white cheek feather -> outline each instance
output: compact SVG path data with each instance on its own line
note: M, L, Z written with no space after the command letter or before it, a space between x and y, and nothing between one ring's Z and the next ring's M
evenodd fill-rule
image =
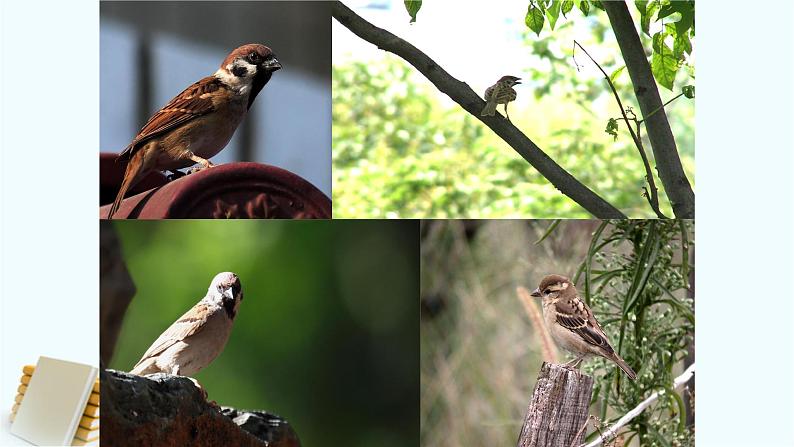
M257 70L255 65L253 65L242 59L237 59L230 64L226 65L225 69L218 69L214 75L216 77L229 86L236 90L241 94L247 93L250 89L253 78ZM236 68L243 68L244 72L242 76L235 76L232 71Z

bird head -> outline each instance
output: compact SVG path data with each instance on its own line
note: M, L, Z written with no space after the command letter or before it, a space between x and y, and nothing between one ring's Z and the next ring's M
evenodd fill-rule
M568 290L574 290L574 286L568 278L560 275L552 274L544 277L537 288L531 293L531 296L541 298L554 297L558 296L561 292Z
M521 84L521 78L514 76L509 75L505 75L500 78L499 82L511 87L515 85Z
M269 47L259 44L246 44L237 48L227 55L215 75L219 79L227 85L241 93L249 93L249 107L254 97L269 80L274 72L283 67Z
M230 315L231 319L235 315L240 302L244 299L240 281L238 276L231 272L222 272L215 276L208 290L208 295L211 299L224 307Z

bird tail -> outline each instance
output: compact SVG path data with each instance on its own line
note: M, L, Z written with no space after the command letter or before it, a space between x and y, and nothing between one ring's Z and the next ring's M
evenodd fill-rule
M118 210L123 199L127 192L137 181L140 175L143 162L142 157L134 157L129 160L127 165L123 181L115 199L107 215L107 219L112 219L114 215Z
M497 104L496 99L495 97L487 101L485 106L482 110L481 112L481 116L493 116L495 115Z
M613 352L609 358L619 366L626 374L631 380L636 380L636 374L633 370L618 354Z

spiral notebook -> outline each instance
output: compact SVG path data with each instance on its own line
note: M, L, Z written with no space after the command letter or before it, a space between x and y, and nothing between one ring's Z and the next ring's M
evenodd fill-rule
M92 366L45 357L40 357L35 370L27 386L24 398L19 404L11 429L11 433L36 445L70 445L77 431L79 423L85 409L98 375L98 369Z

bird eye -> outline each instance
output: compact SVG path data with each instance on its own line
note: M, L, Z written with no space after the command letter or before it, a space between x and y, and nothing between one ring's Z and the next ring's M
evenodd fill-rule
M253 63L258 63L258 62L261 58L259 54L255 52L251 52L248 56L249 61L250 61Z
M543 293L543 294L547 294L546 295L551 293L551 289L548 289L548 288L544 290Z

